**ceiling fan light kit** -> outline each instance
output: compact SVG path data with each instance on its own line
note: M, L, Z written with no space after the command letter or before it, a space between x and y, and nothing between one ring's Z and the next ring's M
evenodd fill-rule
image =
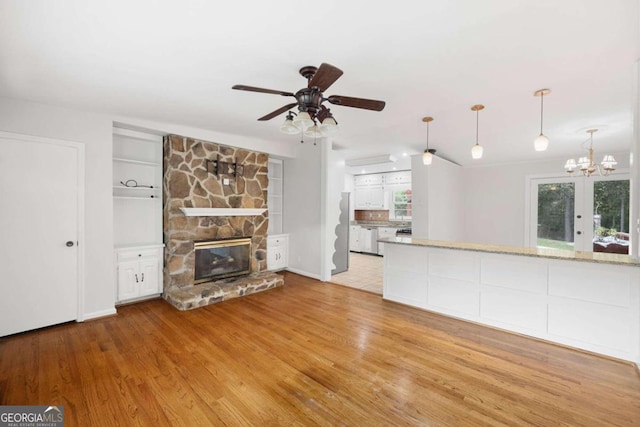
M549 89L541 89L534 92L534 96L541 98L540 125L540 134L534 141L534 147L535 151L544 151L547 149L549 142L548 138L543 134L543 102L544 96L550 94L551 90Z
M327 100L330 104L376 111L382 111L386 105L384 101L373 100L336 95L325 97L322 93L329 88L344 72L331 64L322 63L319 68L314 66L305 66L298 71L308 82L307 87L301 89L295 93L242 85L234 85L232 89L294 97L297 102L288 104L258 119L260 121L269 120L285 112L289 111L284 123L280 128L281 132L288 134L293 134L301 132L306 136L321 137L335 134L338 130L337 122L328 108L322 105ZM297 114L289 110L297 106L298 110Z

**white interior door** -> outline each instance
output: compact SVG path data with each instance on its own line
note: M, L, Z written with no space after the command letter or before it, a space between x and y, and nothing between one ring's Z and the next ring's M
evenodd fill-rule
M3 243L0 249L2 272L0 307L0 336L11 334L78 319L79 283L78 265L79 203L81 147L42 139L2 133L0 137L0 231Z

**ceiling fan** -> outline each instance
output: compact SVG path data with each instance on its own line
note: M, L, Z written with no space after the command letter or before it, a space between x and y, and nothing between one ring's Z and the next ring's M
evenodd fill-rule
M305 66L298 71L308 82L307 87L300 89L295 93L243 85L234 85L232 89L280 95L294 97L296 101L286 105L258 119L260 121L269 120L289 110L284 124L279 128L283 133L294 134L303 131L305 135L315 137L328 135L337 132L337 123L329 109L322 105L327 100L330 104L376 111L382 111L386 105L384 101L366 99L336 95L326 97L322 94L343 74L342 70L330 64L322 63L319 68L314 66ZM290 110L297 105L298 113L294 113Z

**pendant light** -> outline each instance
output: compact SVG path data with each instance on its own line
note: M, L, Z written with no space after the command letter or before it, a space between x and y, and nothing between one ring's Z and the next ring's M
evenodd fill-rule
M483 105L478 104L471 107L471 110L476 112L477 117L476 124L476 144L472 147L471 154L473 159L481 159L483 155L483 148L478 142L479 119L479 111L485 108Z
M427 149L424 151L422 159L424 165L428 165L432 164L433 158L433 154L435 154L436 150L434 149L429 149L429 123L434 120L432 117L425 117L421 120L426 123L427 123Z
M544 151L547 149L549 142L548 138L543 134L543 102L544 96L549 94L552 91L549 89L541 89L535 92L534 91L534 96L539 96L541 100L540 125L540 134L534 141L534 147L535 151Z

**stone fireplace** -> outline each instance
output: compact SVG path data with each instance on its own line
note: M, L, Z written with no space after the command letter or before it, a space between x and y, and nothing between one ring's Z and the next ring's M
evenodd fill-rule
M176 135L168 135L164 141L163 187L163 216L165 251L164 298L179 309L188 309L218 301L228 287L245 287L228 293L237 296L261 287L265 284L255 280L259 277L268 278L266 288L282 284L281 276L266 272L266 242L268 222L267 199L268 178L267 173L268 155L266 154ZM249 244L244 247L247 256L241 269L235 262L239 252L231 255L231 248L202 254L206 260L196 255L198 246L203 241L236 241L242 239ZM196 265L199 261L209 272L203 276L196 277ZM233 164L239 167L211 169L214 161L218 164ZM217 275L219 268L237 270L230 274ZM237 274L249 274L246 280L231 277Z

